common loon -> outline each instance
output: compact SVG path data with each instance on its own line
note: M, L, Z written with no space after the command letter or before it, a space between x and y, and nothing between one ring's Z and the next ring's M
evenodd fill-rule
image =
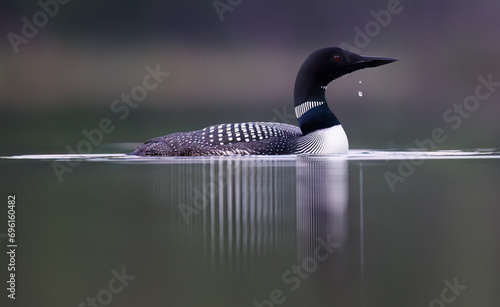
M148 156L215 156L238 155L272 155L295 154L323 154L348 153L348 139L338 119L328 106L325 97L326 86L332 81L355 70L383 65L396 61L396 59L362 56L337 47L330 47L317 50L310 54L300 68L297 74L294 91L294 98L295 112L300 127L281 123L253 122L215 125L196 131L170 134L152 139L139 146L131 155Z

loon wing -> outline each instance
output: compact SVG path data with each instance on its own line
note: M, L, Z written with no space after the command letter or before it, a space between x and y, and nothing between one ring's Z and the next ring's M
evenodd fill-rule
M268 155L293 154L296 150L297 140L302 134L299 127L291 125L279 123L252 122L248 123L224 124L211 126L197 131L179 133L175 133L152 139L141 145L131 154L145 156L204 156L215 155L219 156L234 155Z

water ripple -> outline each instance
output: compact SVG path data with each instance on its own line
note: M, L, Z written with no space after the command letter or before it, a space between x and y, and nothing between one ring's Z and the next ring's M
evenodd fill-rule
M500 159L500 151L495 149L455 150L421 151L419 150L383 150L361 149L353 149L347 154L325 155L293 155L271 156L219 156L197 157L145 157L131 156L124 154L46 154L26 155L4 156L0 157L0 159L29 160L70 160L93 161L114 161L170 163L201 163L215 159L226 160L254 160L293 161L304 157L321 159L364 160L379 160L436 159L440 160L455 159Z

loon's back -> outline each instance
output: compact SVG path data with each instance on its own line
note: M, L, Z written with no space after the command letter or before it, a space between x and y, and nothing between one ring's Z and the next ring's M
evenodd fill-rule
M219 156L240 155L275 155L292 154L297 153L298 140L302 135L300 128L292 125L277 123L250 122L250 123L223 124L207 127L201 130L189 132L175 133L152 139L139 146L131 155L150 156L210 156L215 155Z

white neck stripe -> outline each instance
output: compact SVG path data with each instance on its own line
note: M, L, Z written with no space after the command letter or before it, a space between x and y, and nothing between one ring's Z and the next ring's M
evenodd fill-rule
M303 114L304 114L311 109L325 103L324 101L307 101L295 107L295 113L298 120Z

